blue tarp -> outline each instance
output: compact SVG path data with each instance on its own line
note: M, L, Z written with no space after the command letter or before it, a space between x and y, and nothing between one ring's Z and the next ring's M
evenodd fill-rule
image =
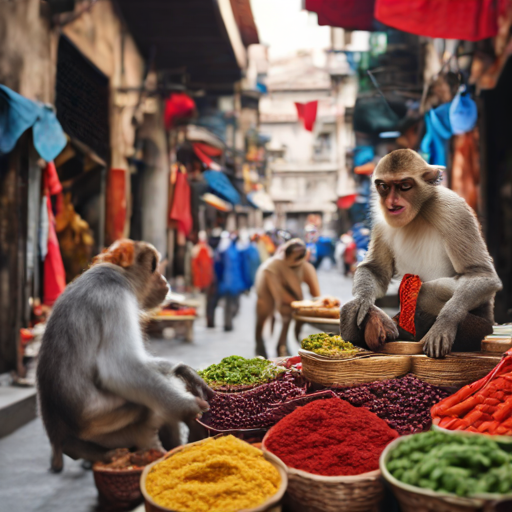
M213 171L209 170L202 173L212 192L217 195L233 204L239 204L241 199L239 193L231 183L226 175L219 171Z
M64 148L67 142L66 137L57 119L53 110L50 106L32 101L13 91L4 85L0 85L0 154L6 154L13 150L18 140L27 129L33 127L33 138L34 146L42 158L46 161L52 161Z

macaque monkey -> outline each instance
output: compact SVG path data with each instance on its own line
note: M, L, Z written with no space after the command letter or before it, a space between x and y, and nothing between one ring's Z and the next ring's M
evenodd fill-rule
M440 359L450 352L455 342L458 350L479 350L481 338L492 332L494 295L502 287L482 236L475 214L461 197L449 189L439 186L442 174L440 167L428 165L414 150L402 149L391 152L380 161L374 172L373 183L375 188L374 225L368 255L356 270L353 287L354 299L341 308L340 324L342 337L350 341L366 343L370 349L377 350L384 342L398 339L399 333L396 324L383 312L374 305L375 299L384 296L392 276L418 275L423 283L418 296L415 319L417 336L424 344L424 354Z
M299 239L292 239L280 247L274 256L265 261L258 270L256 277L257 306L256 311L257 320L256 327L256 353L266 358L267 355L262 334L266 320L272 317L277 310L281 314L283 324L277 347L278 356L284 356L289 355L286 347L288 329L292 319L291 302L303 299L302 286L303 282L307 284L312 296L317 298L320 294L320 290L316 271L312 264L308 262L308 251L303 241ZM296 336L298 337L300 326L298 323L296 330Z
M162 302L168 291L168 285L159 268L159 253L148 243L123 240L117 242L94 259L91 267L67 287L54 306L42 342L37 371L38 394L42 418L52 446L51 470L58 472L63 468L63 453L75 459L81 458L90 461L107 461L115 448L162 449L157 432L163 425L177 429L180 422L192 419L208 408L207 399L212 392L200 377L188 366L153 357L145 350L141 325L141 316L144 310L154 308Z

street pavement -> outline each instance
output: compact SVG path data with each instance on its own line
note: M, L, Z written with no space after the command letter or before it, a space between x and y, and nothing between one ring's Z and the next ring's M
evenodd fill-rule
M57 475L49 472L50 447L40 419L38 418L0 441L0 512L85 512L100 511L97 504L97 493L93 480L92 471L84 470L79 461L74 461L66 457L64 471ZM231 355L254 356L255 305L256 298L253 292L241 298L239 315L234 319L234 331L224 332L222 302L216 312L216 328L207 329L204 317L197 320L194 327L194 341L190 343L177 339L152 339L148 346L152 353L177 362L181 361L199 369L220 361L224 357ZM352 280L341 275L337 269L319 270L319 278L322 295L334 295L344 302L350 299ZM275 357L277 340L281 324L277 321L272 335L267 328L265 340L269 357ZM293 325L288 335L288 345L291 352L296 354L299 344L293 339ZM318 331L305 325L302 330L302 336Z

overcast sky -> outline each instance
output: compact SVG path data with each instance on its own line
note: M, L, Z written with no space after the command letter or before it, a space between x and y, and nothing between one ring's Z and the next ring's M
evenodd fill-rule
M293 54L302 49L325 48L329 46L330 38L329 27L320 27L317 23L316 14L301 10L301 0L251 0L251 4L259 34L260 42L269 46L271 59L279 58L288 55Z

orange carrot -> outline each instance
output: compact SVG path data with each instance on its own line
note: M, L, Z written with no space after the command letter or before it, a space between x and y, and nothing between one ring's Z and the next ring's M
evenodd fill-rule
M452 425L457 422L457 418L446 417L442 418L438 425L443 428L450 429L451 429Z
M492 397L488 397L487 399L486 397L483 403L489 405L498 405L500 402L501 401L496 398Z
M468 414L464 417L464 422L465 422L469 425L473 424L481 418L483 414L483 412L475 409Z
M479 432L483 433L484 432L488 429L492 422L490 421L485 421L477 428Z
M502 404L501 403L497 410L493 415L493 417L496 421L500 422L509 417L512 413L512 403L510 402L506 402Z
M462 402L444 411L444 414L452 416L458 416L462 415L466 413L475 407L478 403L475 396L473 396Z

